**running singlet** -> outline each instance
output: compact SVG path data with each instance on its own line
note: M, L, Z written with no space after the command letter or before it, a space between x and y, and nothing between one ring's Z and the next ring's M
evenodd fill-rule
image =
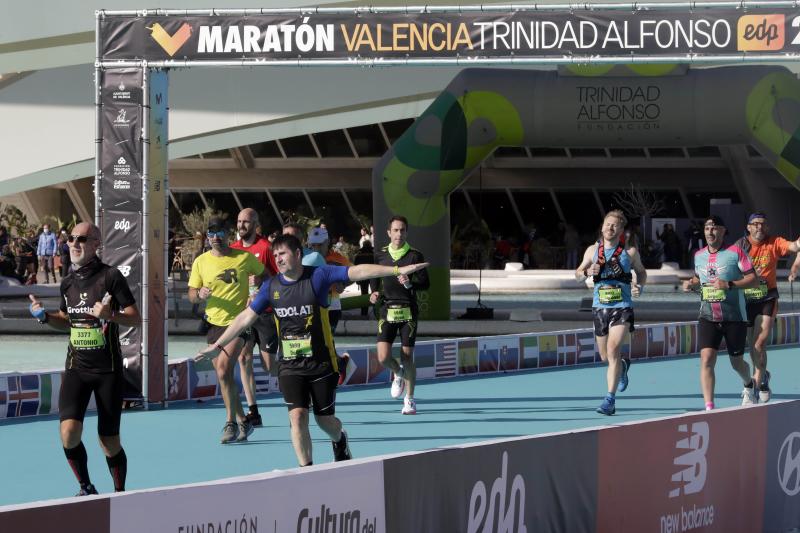
M274 276L277 272L277 267L271 249L271 245L269 241L266 237L257 234L255 241L250 247L245 247L242 240L237 240L230 244L230 248L246 251L254 255L264 266L269 276Z
M66 368L93 373L111 373L122 370L122 361L119 340L119 326L114 322L106 322L89 314L96 302L101 302L107 293L111 295L110 308L115 312L135 304L135 300L124 277L118 269L102 263L99 259L95 258L86 265L72 272L63 279L60 286L61 301L60 310L68 315L70 326L70 339L67 352Z
M249 308L260 315L267 307L272 306L280 340L279 375L311 375L319 373L330 367L333 372L338 372L337 359L328 316L328 294L332 283L349 282L348 267L332 266L303 267L303 273L297 281L287 281L281 273L264 283Z
M739 288L718 290L706 286L718 279L725 281L735 281L741 279L747 274L753 271L753 267L746 253L739 246L733 245L712 254L706 246L694 255L695 272L701 283L701 297L700 318L713 322L724 322L729 321L742 322L747 320L744 291Z
M245 308L249 294L249 275L261 275L265 270L264 266L253 254L241 250L231 249L227 255L219 257L212 255L211 251L202 254L193 262L188 287L199 289L205 286L211 289L211 294L206 301L206 310L207 320L210 324L223 327L229 325L238 314Z
M600 274L600 281L594 283L592 307L597 308L632 308L631 287L630 282L614 278L620 276L620 272L614 272L615 269L621 270L621 274L630 274L632 265L630 257L625 249L615 256L616 248L603 249L605 260L605 265ZM596 250L593 257L593 263L598 262L598 251Z
M410 276L412 284L411 288L404 287L394 275L380 278L380 287L371 290L379 290L384 300L381 312L385 320L388 307L409 306L414 320L418 316L417 291L426 290L430 287L430 283L427 268L414 273ZM375 263L379 265L401 267L425 262L423 254L411 246L399 259L393 259L389 251L389 246L385 246L375 254Z
M792 242L780 237L770 236L760 243L755 243L749 236L739 239L736 244L746 252L759 279L766 282L767 294L762 298L752 298L747 301L761 301L778 298L776 269L778 258L787 255L791 253L789 247Z

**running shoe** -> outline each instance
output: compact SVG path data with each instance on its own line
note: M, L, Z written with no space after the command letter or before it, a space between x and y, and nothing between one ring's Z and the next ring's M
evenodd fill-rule
M755 405L758 401L757 397L755 393L754 387L744 387L741 394L742 400L741 405L745 406L750 405Z
M247 437L252 434L254 430L254 426L246 419L238 424L238 434L234 441L239 442L247 442Z
M80 491L76 495L76 497L79 497L91 495L97 495L98 493L96 489L93 484L89 484L81 487Z
M236 441L238 434L238 425L234 422L227 422L223 428L221 440L221 443L224 444L230 443Z
M404 415L413 415L417 414L416 403L414 399L407 396L404 400L404 404L401 413Z
M252 427L262 427L263 423L261 415L256 413L248 412L245 417L245 420L250 423Z
M621 361L622 365L622 369L620 378L617 389L618 392L624 392L627 388L629 383L628 372L629 368L629 364L626 359L622 358Z
M769 386L771 375L769 371L765 371L765 377L759 386L758 399L760 403L768 403L771 398L771 390Z
M342 435L339 442L332 442L334 457L335 462L343 461L353 459L349 447L347 433L342 429Z
M396 399L400 398L403 394L405 389L405 381L402 372L395 374L392 382L391 389L391 397Z
M601 405L596 409L597 413L609 416L615 414L615 400L609 397L605 397Z

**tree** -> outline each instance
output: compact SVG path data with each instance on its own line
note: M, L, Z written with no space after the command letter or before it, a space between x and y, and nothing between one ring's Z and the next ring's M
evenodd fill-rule
M653 192L644 190L638 185L630 182L630 188L621 190L613 195L613 199L628 216L634 218L639 218L643 221L642 228L643 231L647 219L662 212L665 207L664 201L656 196Z

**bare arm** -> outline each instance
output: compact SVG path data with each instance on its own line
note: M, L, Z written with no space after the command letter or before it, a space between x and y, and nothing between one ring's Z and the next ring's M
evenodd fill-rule
M246 307L229 325L223 333L217 340L216 344L210 345L199 351L194 360L199 362L205 359L212 359L219 355L221 348L225 346L237 337L244 330L251 325L257 320L258 316L250 307ZM238 357L238 353L233 354L225 354L231 357Z
M198 289L189 287L188 296L189 301L193 304L197 304L202 302L206 300L211 294L211 289L204 287Z
M596 244L591 246L586 249L581 262L578 266L575 272L575 278L577 282L582 282L588 278L588 274L587 270L592 266L594 253L596 248Z
M790 274L788 278L789 281L792 282L797 278L800 271L800 253L798 253L793 264L790 269Z
M738 280L730 282L731 285L736 288L754 288L758 287L760 282L755 272L751 271L742 278ZM719 284L726 285L729 283L718 279L717 278L715 285ZM716 288L729 288L726 286L721 287Z
M353 266L348 268L348 276L351 281L358 281L394 275L409 275L415 272L424 269L430 265L426 262L398 267L369 264L364 264Z
M641 261L641 256L635 248L630 248L627 252L632 262L632 269L636 275L636 283L632 287L632 295L637 296L641 295L642 287L646 284L647 278L647 273Z

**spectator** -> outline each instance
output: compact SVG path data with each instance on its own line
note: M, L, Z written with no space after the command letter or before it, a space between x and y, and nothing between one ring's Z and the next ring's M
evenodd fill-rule
M59 256L61 260L61 275L62 279L69 274L71 265L71 258L69 250L68 237L67 231L62 231L58 241L59 249Z
M333 247L336 252L341 253L342 250L345 244L344 236L339 236L337 241L334 245Z
M14 279L22 283L24 280L17 275L14 255L9 245L5 244L0 247L0 276Z
M50 283L50 275L52 274L54 284L56 281L56 273L54 267L54 258L58 252L58 246L55 234L51 232L49 224L44 224L37 243L37 256L39 260L39 266L44 272L44 283Z
M355 255L353 263L356 265L363 264L374 264L374 250L370 241L366 240L359 250L357 254ZM358 282L361 294L365 295L369 294L369 280L363 280ZM368 312L368 306L361 307L361 316L367 316Z
M563 236L565 252L566 256L565 261L565 268L571 270L576 270L578 263L578 254L582 243L578 232L572 224L562 223L564 232Z
M2 246L10 245L8 231L6 227L1 225L0 226L0 248L4 247Z
M657 237L660 239L664 246L664 261L667 262L680 263L682 258L682 245L679 237L675 231L672 224L667 223L663 227L660 236L657 231Z
M13 251L16 263L16 269L17 277L27 285L36 284L35 255L35 250L27 239L23 237L17 237L14 241Z
M374 243L372 242L372 238L365 228L362 227L360 231L361 235L359 241L359 248L363 248L365 242L369 242L370 243L370 247L374 247Z
M512 251L512 246L511 242L499 235L495 242L494 263L493 267L499 269L505 269L505 264L510 258Z

